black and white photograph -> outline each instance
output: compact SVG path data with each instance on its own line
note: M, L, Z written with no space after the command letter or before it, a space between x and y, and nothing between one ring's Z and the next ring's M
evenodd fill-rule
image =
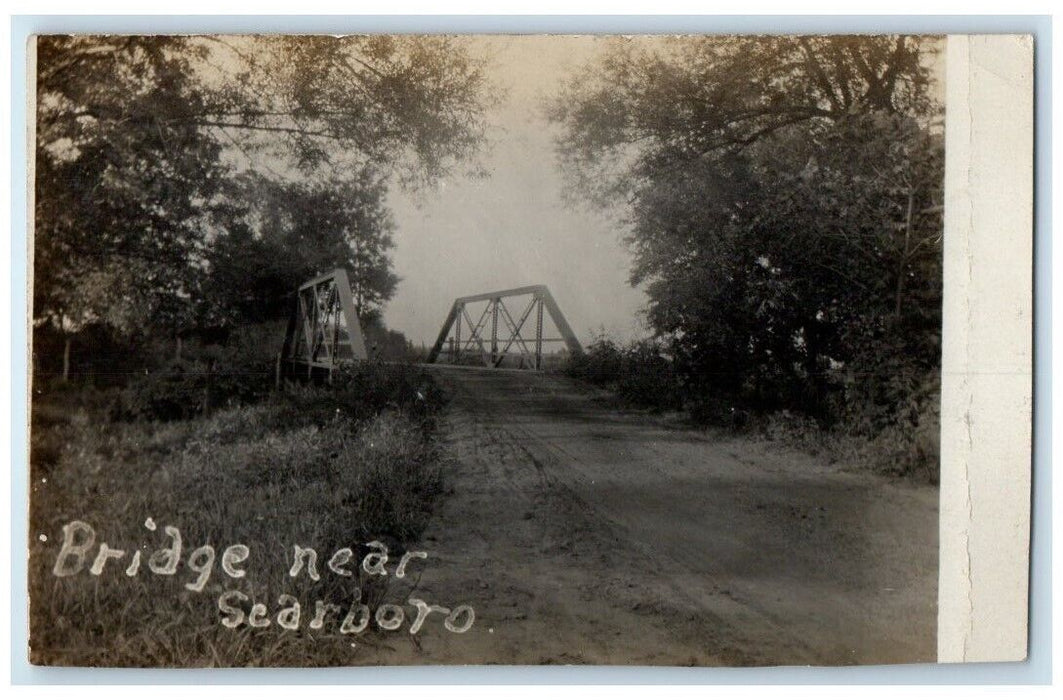
M938 661L946 130L946 36L885 34L667 35L234 34L40 34L32 40L29 584L29 662L44 666L181 668L460 665L468 664L740 667L929 664Z

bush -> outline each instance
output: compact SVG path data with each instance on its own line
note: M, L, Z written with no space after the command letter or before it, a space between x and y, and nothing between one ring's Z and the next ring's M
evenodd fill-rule
M260 400L272 390L274 373L271 362L242 357L240 352L229 350L216 359L175 361L156 371L148 371L130 381L122 390L112 410L112 417L122 420L168 421L186 419L205 414L217 408L233 406Z
M121 420L169 421L186 419L209 413L214 410L257 402L268 396L274 387L276 355L279 351L284 329L276 323L263 323L225 331L225 345L191 339L182 346L181 358L163 357L161 348L157 346L141 350L151 357L151 363L129 377L112 407L111 417Z
M386 410L399 411L421 425L426 432L434 428L435 416L446 401L445 393L429 373L412 365L361 362L341 367L334 371L331 382L319 386L295 383L288 383L278 399L287 409L292 419L304 424L323 425L339 413L356 421L368 420Z
M785 411L768 414L763 421L763 435L769 439L779 441L814 455L824 451L833 459L852 467L862 468L894 476L912 477L936 484L940 477L940 423L939 396L936 379L928 379L927 391L918 393L913 404L895 413L893 421L881 427L873 428L865 413L862 420L837 424L830 429L824 429L811 418Z
M614 341L600 334L587 348L583 355L572 356L565 368L565 372L570 376L596 385L605 386L619 381L623 373L623 349Z
M681 386L671 360L666 357L659 343L654 340L635 341L623 346L604 336L599 336L587 349L584 355L570 357L565 369L569 376L611 389L624 401L635 406L657 410L677 410L682 408Z
M763 418L762 425L763 434L770 440L782 442L810 454L815 455L822 451L826 445L828 436L815 420L807 416L784 410L767 415Z
M936 483L939 475L940 380L939 369L921 367L903 357L883 356L867 371L851 371L843 381L844 391L834 398L841 403L835 411L841 417L834 429L853 444L850 458L878 471L898 475L922 476Z
M706 390L707 383L695 379L685 381L658 341L644 340L622 345L603 335L595 339L584 355L570 358L565 368L567 375L610 390L628 404L656 410L685 409L694 423L756 433L812 454L824 453L849 464L897 476L915 476L936 483L939 477L940 381L936 368L925 368L899 354L870 355L863 364L833 371L823 383L827 395L826 411L815 415L799 410L766 410L754 397L764 393L741 387L734 394ZM771 386L783 386L785 378L760 376L756 380ZM816 397L805 404L820 405L820 397Z
M158 420L163 421L187 419L199 414L206 408L206 365L189 362L175 362L158 371L149 372L129 382L121 392L113 410L113 416L118 419L139 421Z
M335 372L332 381L332 390L339 399L351 406L356 406L365 414L375 414L387 409L399 409L418 419L424 419L433 415L445 402L444 393L433 377L424 370L408 364L389 364L370 362L363 362L345 366Z
M878 471L895 475L922 477L932 483L938 483L940 476L940 419L939 390L932 390L915 398L915 403L900 413L893 423L878 431L859 453L865 463ZM929 383L936 386L936 379Z
M689 396L685 405L687 411L693 423L702 426L733 427L744 427L744 425L738 425L747 414L746 412L736 408L733 401L722 397L702 394L695 396Z

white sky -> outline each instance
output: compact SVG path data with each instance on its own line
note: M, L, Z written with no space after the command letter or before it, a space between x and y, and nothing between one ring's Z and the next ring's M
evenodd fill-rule
M402 278L396 294L383 311L387 327L403 332L413 342L433 343L454 297L533 284L547 284L580 341L586 345L600 328L625 340L643 333L638 312L646 303L645 294L627 284L630 257L622 241L625 231L602 214L562 203L562 183L553 151L554 129L543 115L542 99L555 93L564 77L596 53L601 40L590 37L507 37L477 37L474 52L486 52L491 58L490 78L508 93L491 114L490 150L482 159L491 175L485 179L456 178L443 182L437 190L411 195L394 189L388 199L397 225L393 255L396 273Z

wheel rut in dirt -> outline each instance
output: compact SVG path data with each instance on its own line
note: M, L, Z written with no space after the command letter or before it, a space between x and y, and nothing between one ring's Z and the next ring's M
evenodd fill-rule
M774 446L692 430L661 418L619 408L609 397L558 375L456 368L432 368L453 396L445 423L455 463L451 487L430 534L464 553L451 582L459 586L461 571L500 582L506 595L494 596L488 587L478 612L491 631L482 655L488 663L637 663L682 665L837 664L933 661L936 647L937 491L825 465Z

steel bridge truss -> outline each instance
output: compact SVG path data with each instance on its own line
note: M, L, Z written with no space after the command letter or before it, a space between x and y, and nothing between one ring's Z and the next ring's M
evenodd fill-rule
M308 379L323 375L329 378L339 365L353 361L368 359L364 338L357 316L349 279L345 270L339 268L304 283L298 290L289 320L280 360L280 375L292 378L304 377Z
M563 343L571 354L582 355L582 347L545 284L525 287L457 298L453 304L436 341L427 358L428 363L443 361L453 364L466 364L477 359L486 367L499 368L508 356L518 355L520 368L543 369L543 345L549 343ZM544 313L548 315L562 337L556 338L543 337ZM520 311L514 315L504 301L524 298L512 306ZM486 306L476 315L479 304L484 302Z

